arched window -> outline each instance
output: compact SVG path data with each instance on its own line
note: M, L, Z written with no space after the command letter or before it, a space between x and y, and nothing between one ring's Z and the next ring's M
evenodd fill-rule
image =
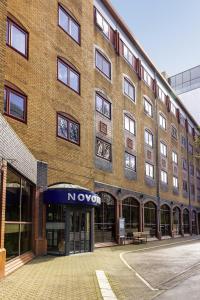
M173 231L175 235L180 235L181 233L181 213L179 208L178 207L174 207L173 212Z
M189 217L189 213L188 209L185 208L183 212L183 224L184 234L189 234L190 232Z
M160 213L160 218L161 234L162 236L166 236L170 235L170 207L167 205L165 204L161 206Z
M126 232L140 231L139 230L139 218L140 214L139 205L138 201L133 198L129 197L122 201L122 214L124 219L125 217L125 226Z
M156 236L156 227L157 229L156 220L156 205L152 202L146 202L144 206L144 231L148 231L150 236L152 237Z
M192 234L197 234L197 215L196 211L193 210L192 213Z
M66 113L58 112L57 115L57 135L58 137L73 143L80 145L80 125L76 119Z
M101 204L100 206L95 208L95 241L96 243L101 242L110 242L114 241L116 236L115 232L116 222L115 201L114 197L109 194L105 192L101 192L97 194L100 196L101 200Z

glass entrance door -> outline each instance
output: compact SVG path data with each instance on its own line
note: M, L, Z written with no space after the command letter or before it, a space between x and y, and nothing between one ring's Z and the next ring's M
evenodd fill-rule
M77 253L86 252L90 251L90 211L85 210L84 208L80 209L76 208L70 208L69 217L69 254L73 254Z
M49 204L47 207L47 221L46 225L47 243L47 250L49 254L53 254L66 255L84 252L89 252L91 249L91 210L87 208L83 207L74 207L63 205L59 205Z

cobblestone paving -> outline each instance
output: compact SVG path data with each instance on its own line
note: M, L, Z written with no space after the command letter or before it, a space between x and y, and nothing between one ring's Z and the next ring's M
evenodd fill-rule
M134 245L118 246L98 249L93 253L88 253L65 257L54 257L50 256L38 257L4 279L0 281L0 300L54 300L95 300L102 299L95 273L96 270L103 270L106 274L113 290L119 300L148 300L155 296L157 292L149 290L135 275L132 271L128 269L120 259L119 254L126 251L134 251L143 248L168 244L176 242L183 242L192 238L181 238L175 239L151 242L145 245Z

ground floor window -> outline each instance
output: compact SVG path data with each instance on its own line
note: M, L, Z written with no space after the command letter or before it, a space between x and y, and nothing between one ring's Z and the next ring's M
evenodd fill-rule
M181 213L179 208L178 207L174 207L173 212L173 231L175 235L180 235L181 233Z
M110 242L114 241L116 236L115 232L116 224L116 216L115 199L110 194L103 192L98 193L101 199L101 204L100 206L95 208L95 241L96 243L101 242Z
M11 168L8 168L7 174L6 197L6 202L5 225L5 237L6 259L9 260L26 252L31 250L32 246L32 201L33 187L31 183Z
M197 216L196 211L192 211L192 234L197 234Z
M144 206L144 231L150 233L148 234L152 237L156 236L156 205L152 202L146 202Z
M170 207L167 205L165 204L161 206L160 211L160 220L161 234L162 236L166 236L170 235Z
M139 205L138 201L133 198L129 197L122 201L122 215L124 219L125 217L125 229L127 233L135 231L139 231L139 224L140 212Z
M185 234L189 234L190 232L189 217L189 211L185 208L183 212L183 226L184 232Z

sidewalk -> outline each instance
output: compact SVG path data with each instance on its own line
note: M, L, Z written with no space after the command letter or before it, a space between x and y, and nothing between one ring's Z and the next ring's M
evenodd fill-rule
M93 300L102 299L99 288L95 272L97 270L103 270L106 274L113 290L119 300L145 300L150 299L156 295L156 291L149 290L132 271L128 269L126 265L120 260L120 253L128 251L136 251L141 249L164 245L168 246L178 242L183 243L188 240L192 241L195 237L182 238L158 241L151 242L141 245L134 245L118 246L96 249L94 253L88 253L65 257L55 257L49 256L36 258L32 261L7 277L0 281L0 300L48 300L52 299L59 300L63 299L72 300Z

